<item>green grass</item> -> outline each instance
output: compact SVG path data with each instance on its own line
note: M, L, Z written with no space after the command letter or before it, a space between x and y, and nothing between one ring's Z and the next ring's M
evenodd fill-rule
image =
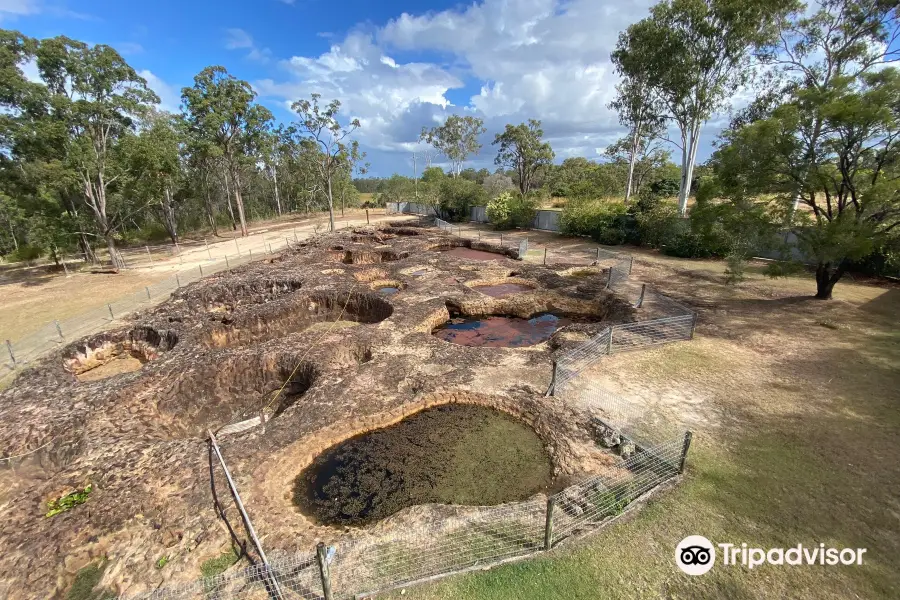
M77 572L75 579L66 596L66 600L115 600L116 594L108 590L100 589L95 589L102 577L107 564L105 561L100 563L94 563L84 567Z
M201 573L204 578L213 577L222 574L230 567L236 563L240 557L233 547L229 552L226 552L217 557L211 558L201 564Z

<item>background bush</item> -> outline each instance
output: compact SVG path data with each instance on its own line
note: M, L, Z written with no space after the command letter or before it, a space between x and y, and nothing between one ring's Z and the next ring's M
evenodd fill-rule
M536 196L529 194L524 197L514 192L505 192L488 202L486 211L488 219L496 229L529 228L533 222L539 201Z

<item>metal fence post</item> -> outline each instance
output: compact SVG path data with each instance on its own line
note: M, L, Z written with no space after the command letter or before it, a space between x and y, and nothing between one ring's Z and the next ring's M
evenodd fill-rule
M646 284L642 284L640 296L637 302L636 306L637 308L641 308L644 300L646 288Z
M316 553L322 585L324 600L332 600L333 598L330 579L329 569L327 561L325 544L323 542L319 542L316 547Z
M239 257L240 255L240 251L237 238L234 238L235 243L238 255Z
M684 473L685 466L687 454L689 450L691 444L692 438L692 431L686 431L684 437L683 445L682 449L679 469L679 473L682 474Z
M547 249L545 246L543 260L543 265L546 265L547 263Z
M547 500L545 525L544 548L545 551L550 550L552 546L553 536L553 516L555 505L555 498L551 495Z
M600 259L601 249L598 246L597 251L597 257L596 259L599 263Z
M613 272L613 268L611 266L608 272L608 277L605 288L610 290L611 285Z
M198 265L199 270L200 274L200 277L203 277L202 265Z
M367 226L370 223L369 218L369 211L370 210L366 209L366 216Z
M58 320L54 320L55 326L57 331L60 338L60 339L64 340L65 339L61 330L61 328L60 324Z
M7 348L14 367L16 367L17 363L10 340L6 339L6 344Z
M500 244L502 247L503 243L503 237L501 232L500 234Z
M689 339L693 339L694 337L695 330L697 318L697 313L693 313L691 324L690 337Z
M229 269L230 269L230 267L227 255L225 255L226 268Z
M634 260L634 255L630 256L630 261L628 275L631 275L632 273L633 266Z
M113 311L109 302L107 305L110 316L113 320L115 318L113 312Z
M208 257L211 262L212 259L211 252L207 240L205 240L205 243L208 254Z
M608 328L609 332L607 346L607 355L610 355L612 353L613 335L613 329L614 328L610 327Z
M180 288L180 279L178 273L175 274L177 287Z
M147 250L148 257L151 263L153 262L151 253L149 249L149 246L145 246L146 252Z
M152 299L151 298L151 294L148 286L145 286L145 290L147 294L148 300Z
M252 249L250 249L249 252L249 261L253 262L252 261L253 259L252 256Z
M556 360L552 360L551 382L546 393L545 392L545 397L555 396L557 377L557 364Z

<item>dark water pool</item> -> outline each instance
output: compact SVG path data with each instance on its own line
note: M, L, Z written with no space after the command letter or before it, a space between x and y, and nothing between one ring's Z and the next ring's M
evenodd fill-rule
M377 290L380 294L388 296L393 295L399 292L399 288L395 287L382 287Z
M505 261L509 259L505 256L506 255L463 247L454 247L445 251L449 255L467 259L484 260Z
M521 347L534 345L547 340L558 329L571 323L570 319L546 313L527 319L504 316L457 317L435 329L432 334L445 341L468 346L491 347Z
M525 285L513 283L506 283L504 284L488 285L474 286L473 289L489 296L499 298L511 295L518 293L529 292L534 289Z
M306 514L322 524L339 525L362 525L382 519L406 507L428 503L468 505L491 505L523 500L549 487L552 482L552 464L542 442L533 429L505 414L485 407L455 404L424 410L394 425L349 439L327 450L296 478L294 485L294 503Z

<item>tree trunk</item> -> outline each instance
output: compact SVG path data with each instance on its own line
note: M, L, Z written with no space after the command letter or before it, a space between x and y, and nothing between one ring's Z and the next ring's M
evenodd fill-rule
M177 247L178 243L177 222L175 216L175 212L170 191L167 185L164 191L164 199L162 204L163 224L173 242Z
M690 131L687 139L683 156L686 161L682 166L682 179L680 188L679 203L679 212L681 216L685 216L687 212L687 204L691 189L693 172L699 140L699 126L694 126Z
M216 220L215 207L211 197L209 186L209 172L205 170L204 177L205 207L208 219L214 236L218 237L217 224Z
M237 230L237 222L235 218L234 210L233 206L229 182L229 177L227 171L224 175L225 189L225 193L227 201L227 206L229 214L232 224L232 230L235 231Z
M14 245L14 249L17 251L19 248L17 240L11 218L7 222L11 237Z
M633 177L637 154L637 148L639 137L639 127L637 124L634 129L630 152L629 167L626 185L625 199L623 203L628 204L632 193Z
M327 178L327 194L329 213L330 225L330 229L332 232L335 230L334 217L333 204L332 185L331 178L329 175Z
M241 237L246 237L248 233L241 190L240 176L236 172L232 172L233 183L234 187L234 196L240 222L241 232Z
M104 235L107 245L108 251L110 256L112 267L117 270L121 265L117 251L114 237L111 231L107 231Z
M278 184L277 175L277 169L273 166L272 170L274 187L274 192L277 212L278 216L282 216L282 208L280 200Z
M816 272L817 291L815 298L827 300L832 299L833 288L843 275L845 271L843 263L836 268L832 269L832 263L820 263L817 265Z

